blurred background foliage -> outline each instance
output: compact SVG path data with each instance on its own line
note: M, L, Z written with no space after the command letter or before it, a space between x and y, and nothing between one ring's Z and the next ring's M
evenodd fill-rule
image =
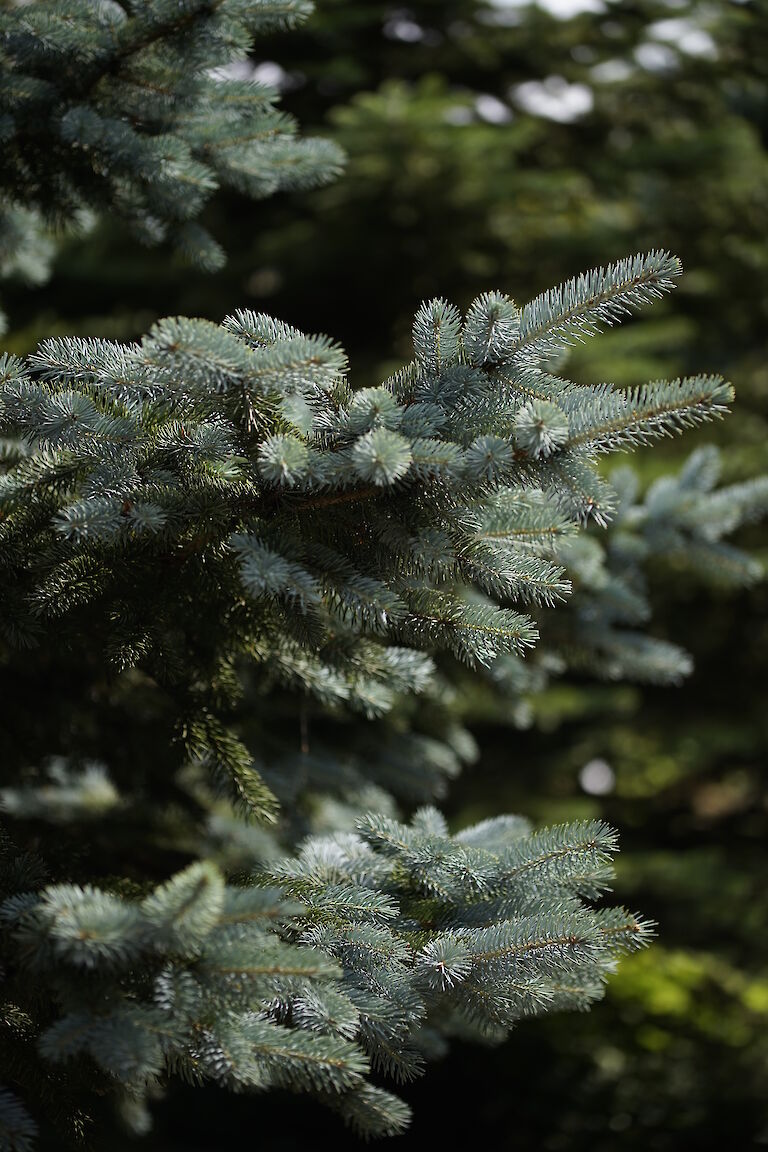
M222 272L209 277L175 264L166 253L141 250L110 224L62 241L52 280L39 288L10 284L3 292L12 327L4 345L23 353L45 334L72 333L132 338L158 315L183 312L218 320L238 306L257 307L312 331L325 330L346 344L358 385L373 384L409 355L410 318L421 299L440 294L464 307L478 292L495 287L523 300L585 268L651 247L668 247L680 255L688 272L672 299L625 327L573 351L575 379L628 383L704 370L723 372L737 387L737 409L723 425L633 459L647 482L707 438L724 447L725 480L738 480L768 469L768 3L719 0L539 0L414 0L407 4L324 0L303 31L271 40L250 67L282 87L284 104L305 127L335 138L348 152L347 175L331 187L254 206L230 194L216 199L206 221L231 256ZM670 569L654 572L655 631L692 651L697 671L681 689L636 689L569 680L531 701L529 728L521 731L484 691L467 691L460 706L482 749L479 761L454 786L446 808L457 825L502 810L523 811L543 822L599 814L623 830L619 898L660 921L660 941L649 952L624 961L605 1002L584 1019L550 1018L523 1025L500 1052L460 1048L406 1092L416 1107L415 1127L397 1145L490 1138L507 1148L602 1152L759 1147L768 1144L768 905L766 748L768 744L768 594L764 583L735 597L701 592ZM146 1146L173 1152L220 1149L253 1124L263 1146L286 1151L323 1139L353 1147L312 1105L284 1100L207 1102L214 1094L180 1088L158 1110L158 1130ZM738 541L768 560L766 535L755 527Z

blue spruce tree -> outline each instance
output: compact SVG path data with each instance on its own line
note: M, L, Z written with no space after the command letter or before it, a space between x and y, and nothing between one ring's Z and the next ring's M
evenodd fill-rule
M652 927L634 913L599 902L611 880L617 833L595 820L536 830L521 816L500 816L452 834L434 802L473 752L472 738L450 714L467 668L513 707L569 666L607 677L673 682L688 671L687 654L648 635L643 567L648 556L678 554L734 583L757 579L759 568L724 538L768 502L764 481L718 489L716 456L705 448L639 500L630 473L605 480L598 459L724 414L731 386L711 375L623 389L577 385L555 374L562 350L668 292L682 269L674 256L655 250L584 274L520 307L497 291L480 296L464 315L443 299L421 305L413 325L414 360L376 388L355 389L339 345L247 309L216 323L177 316L159 321L139 343L49 338L27 360L1 357L0 684L13 705L1 735L4 826L0 846L3 993L0 1149L25 1152L54 1131L61 1147L79 1138L94 1099L110 1098L123 1122L139 1134L150 1126L148 1102L172 1076L254 1092L284 1087L319 1098L363 1136L397 1134L409 1123L406 1104L370 1078L408 1081L455 1036L498 1040L523 1016L591 1005L622 954L646 944ZM4 167L0 188L8 261L37 277L48 225L108 211L149 242L169 242L208 269L223 258L197 218L215 187L226 183L254 197L329 179L341 159L326 143L301 140L268 91L235 75L257 32L304 17L309 6L294 0L148 0L120 3L10 3L0 17Z

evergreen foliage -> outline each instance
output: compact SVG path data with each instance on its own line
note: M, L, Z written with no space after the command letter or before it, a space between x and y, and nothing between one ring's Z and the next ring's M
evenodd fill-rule
M2 914L7 936L4 958L15 975L8 990L18 1012L41 1018L39 985L46 989L48 1018L37 1039L38 1058L58 1064L87 1056L96 1067L98 1081L129 1101L137 1129L143 1127L145 1094L168 1069L195 1083L209 1078L236 1091L283 1086L319 1096L363 1135L395 1134L407 1123L408 1111L399 1100L364 1080L370 1067L402 1081L412 1078L454 1030L495 1036L523 1015L566 1007L584 1007L599 994L618 954L642 945L649 928L618 908L595 911L580 898L596 895L610 878L615 836L602 824L586 823L531 834L524 821L504 819L483 823L452 839L435 809L421 809L410 827L376 815L361 822L359 835L309 839L297 858L277 863L258 885L230 887L211 863L194 864L138 901L87 885L57 884L4 901ZM14 1072L35 1059L25 1035L6 1053ZM4 1100L7 1131L26 1122L17 1101Z
M453 834L431 805L404 821L398 807L430 802L476 750L451 710L469 672L484 679L522 723L522 698L570 667L606 677L676 682L690 667L682 650L647 636L646 564L661 555L738 586L758 579L760 566L724 539L768 504L763 480L718 488L717 455L706 448L640 498L630 473L602 474L597 460L724 414L732 389L718 376L695 376L630 388L579 385L556 375L565 350L671 289L681 264L662 250L589 271L520 307L498 291L481 294L463 314L441 298L421 305L413 325L414 360L377 387L352 389L339 345L248 309L217 323L178 316L162 320L137 344L70 337L45 339L29 358L0 359L0 566L0 683L46 704L41 716L11 715L0 739L4 781L0 803L15 832L0 841L0 959L5 980L0 1055L11 1090L0 1089L0 1148L27 1152L41 1129L68 1143L84 1135L94 1099L108 1099L134 1134L148 1131L150 1103L170 1077L246 1091L286 1088L318 1097L363 1136L401 1133L409 1108L368 1074L408 1082L455 1037L497 1041L523 1016L590 1006L622 954L644 945L652 927L633 913L599 903L611 880L617 834L595 819L535 830L521 816L494 817ZM151 244L167 239L206 270L220 266L223 253L196 220L215 188L226 185L251 197L325 181L338 170L340 152L324 142L300 141L268 91L237 75L256 34L293 24L309 10L300 0L45 4L8 4L0 17L5 169L1 181L4 270L39 280L50 252L39 222L83 221L85 211L118 215Z
M768 511L768 477L719 486L721 455L713 445L694 450L677 473L667 473L654 482L640 499L638 477L628 466L613 470L610 481L619 495L614 517L607 534L564 535L556 545L556 554L573 581L574 595L566 612L555 613L540 622L550 646L556 646L561 661L557 671L585 671L598 678L661 684L678 683L693 670L690 656L677 645L639 630L651 617L647 574L649 567L663 560L688 581L697 581L716 588L745 589L763 578L763 565L753 556L729 542L726 536L764 517Z
M311 755L306 732L299 754L260 773L235 711L267 710L274 692L300 693L332 713L382 717L405 695L441 692L433 658L441 653L477 669L523 655L539 634L525 608L553 606L571 592L560 555L579 557L573 532L590 519L605 525L617 501L595 467L597 456L723 414L732 390L716 376L657 383L632 391L578 386L547 371L561 345L672 286L680 264L664 252L654 252L583 276L519 311L507 297L488 293L462 316L442 300L423 305L414 322L415 360L378 388L352 391L339 346L246 310L218 325L179 317L160 321L139 345L61 338L46 340L28 360L3 359L2 424L9 452L2 483L5 665L25 676L49 647L91 671L74 694L108 692L137 721L150 691L177 784L212 814L212 840L227 834L211 785L249 816L274 821L277 795L342 792L349 779L334 766L334 744ZM598 995L619 951L643 942L648 929L623 910L591 907L608 880L615 836L600 824L575 824L532 833L523 820L504 818L451 837L435 809L421 809L409 827L386 814L357 819L357 831L309 837L295 859L281 862L275 839L250 844L249 882L227 887L219 870L203 859L144 895L60 879L47 884L46 864L7 851L11 877L3 909L14 1002L36 1038L12 1036L7 1055L17 1079L44 1077L47 1063L90 1061L143 1128L142 1095L168 1072L245 1089L282 1085L326 1098L360 1133L400 1132L408 1117L401 1102L364 1080L367 1067L407 1080L455 1029L496 1036L523 1014L587 1004ZM84 745L52 768L48 785L5 789L4 808L22 819L79 823L123 817L141 787L135 771L96 739L118 788L98 765L76 766ZM695 459L667 496L667 548L686 531L684 491L704 500L717 477L709 455ZM632 589L591 577L607 621L643 617ZM419 743L417 732L378 751L422 789L417 762L396 761ZM635 537L652 542L661 487L632 519ZM753 511L766 496L759 485L720 502ZM461 736L453 756L427 746L420 757L444 772L461 753ZM609 676L623 673L599 631L594 644ZM705 533L704 548L739 519L733 511ZM360 806L377 764L357 764ZM635 657L642 671L665 660L655 649ZM55 721L42 741L72 739Z
M297 138L295 122L276 107L276 91L250 78L246 59L256 36L297 25L312 9L304 0L153 0L131 3L60 0L53 2L6 4L0 15L0 132L4 159L0 190L3 202L0 237L4 252L18 252L26 276L40 275L40 262L28 260L28 252L48 243L39 236L43 224L73 223L87 210L120 217L145 244L168 240L187 259L209 270L221 266L225 253L197 219L214 190L226 185L257 199L281 189L307 188L327 180L339 172L341 153L330 141Z

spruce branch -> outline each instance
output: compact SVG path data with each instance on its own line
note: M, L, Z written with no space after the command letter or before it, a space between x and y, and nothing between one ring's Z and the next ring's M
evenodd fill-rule
M624 390L580 386L536 369L533 360L666 290L678 265L653 252L573 282L521 310L497 292L478 298L465 317L442 299L422 306L414 322L414 362L377 387L355 390L339 346L262 314L242 310L220 325L178 316L159 321L139 343L48 339L31 358L0 361L0 433L11 445L0 476L0 634L7 667L62 685L63 708L44 719L41 760L20 766L0 794L4 814L22 830L55 824L50 867L0 841L2 961L10 1002L29 1014L35 1069L66 1086L87 1066L98 1091L114 1098L140 1128L148 1122L145 1101L170 1075L253 1093L279 1087L312 1094L363 1135L400 1133L409 1120L406 1106L368 1077L409 1081L452 1034L497 1040L523 1016L586 1008L599 997L620 956L646 944L653 928L627 910L593 906L611 884L617 835L598 820L535 830L521 816L493 817L455 835L431 802L478 750L452 710L472 667L504 714L519 717L526 697L569 669L669 683L689 667L683 651L647 635L646 561L722 569L732 580L756 578L757 567L726 538L768 505L762 481L718 488L717 459L708 451L643 492L631 475L601 476L594 457L720 415L731 393L719 378L700 377ZM139 862L129 880L94 833L113 846L134 835L185 859L182 871ZM37 1098L34 1077L19 1076L18 1103L0 1094L0 1122L29 1144ZM92 837L103 875L72 872L77 837ZM99 757L80 757L75 733L85 733ZM553 647L531 660L540 629ZM425 805L404 821L396 802Z
M683 272L679 259L660 249L641 256L630 257L604 268L595 269L543 294L523 308L520 325L520 335L513 348L514 355L524 360L552 355L571 342L581 340L599 331L601 325L612 325L631 312L660 297L674 286L674 280Z

